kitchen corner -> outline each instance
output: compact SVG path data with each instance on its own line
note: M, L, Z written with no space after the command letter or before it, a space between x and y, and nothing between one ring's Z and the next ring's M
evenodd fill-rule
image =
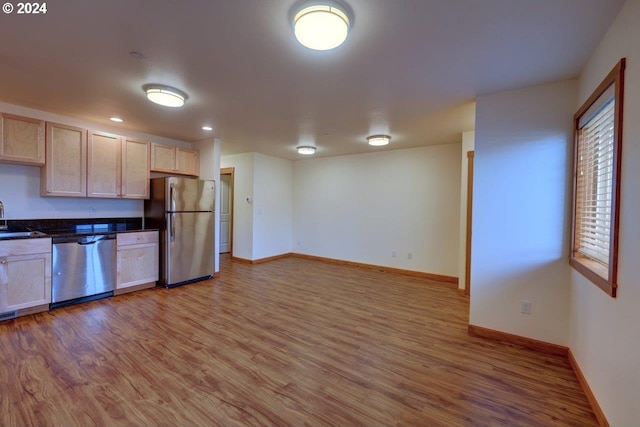
M7 229L0 232L0 321L21 316L155 286L158 279L158 262L159 242L158 229L144 229L142 218L92 218L88 219L50 219L6 220Z
M3 110L0 115L0 180L3 184L0 207L0 321L160 285L171 286L211 277L215 274L215 198L212 183L207 206L205 214L174 212L154 223L144 210L151 196L150 186L155 179L171 176L186 182L199 182L200 153L185 142L136 132L134 136L120 134L121 129L0 103ZM163 268L171 266L171 280ZM173 243L165 252L160 248Z

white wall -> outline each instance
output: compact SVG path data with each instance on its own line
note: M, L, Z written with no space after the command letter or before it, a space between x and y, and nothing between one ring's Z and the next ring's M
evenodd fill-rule
M613 299L575 271L571 275L571 307L569 345L601 407L612 426L637 426L640 419L640 327L640 312L638 305L640 298L640 265L638 258L640 251L640 141L640 50L637 45L640 40L640 1L631 0L626 3L581 75L579 87L579 99L574 106L575 111L588 97L621 57L627 57L627 68L625 74L624 117L622 157L621 204L618 286L617 298Z
M298 253L458 277L458 249L460 186L460 161L461 143L335 157L294 161L293 207L293 251ZM414 259L407 259L410 251ZM392 257L392 251L396 251L397 257Z
M75 218L141 217L143 213L143 200L121 200L115 199L40 197L40 167L0 164L0 200L5 204L5 216L9 219Z
M40 197L40 168L32 166L0 164L0 201L4 201L6 217L10 219L74 218L139 217L143 216L143 200L129 200L84 198ZM115 125L100 125L47 112L0 102L0 112L9 113L91 129L95 129L172 145L191 146L187 143L137 132L124 131Z
M464 290L466 286L465 269L466 271L466 246L467 224L467 207L468 185L468 152L473 151L475 146L475 131L468 131L462 134L461 166L460 209L459 247L458 266L459 278L458 289Z
M244 153L235 155L221 156L220 168L234 167L234 188L233 211L233 229L232 256L249 260L253 260L253 204L254 190L253 185L254 153Z
M573 80L482 96L477 99L476 108L471 294L470 324L563 345L568 344L569 298L569 268L567 259L569 247L569 213L572 122L577 96L577 82ZM521 299L532 303L531 315L520 313Z
M292 252L292 213L293 205L292 198L293 164L292 161L254 153L254 187L253 191L254 197L253 207L254 211L253 222L253 259L260 259Z
M214 258L215 272L219 272L220 230L220 199L219 195L220 173L220 153L221 143L220 139L211 139L200 141L194 144L194 148L198 149L200 156L200 179L214 180L216 184L216 194L214 206L215 211L214 218L215 223L214 232Z
M292 194L293 170L291 161L255 153L221 156L221 167L234 167L233 245L232 250L234 257L250 260L257 260L291 252Z

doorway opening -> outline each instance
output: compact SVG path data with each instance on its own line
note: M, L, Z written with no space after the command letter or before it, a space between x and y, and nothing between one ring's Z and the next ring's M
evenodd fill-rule
M232 167L220 169L220 243L220 254L232 253L233 249L233 218L234 168Z

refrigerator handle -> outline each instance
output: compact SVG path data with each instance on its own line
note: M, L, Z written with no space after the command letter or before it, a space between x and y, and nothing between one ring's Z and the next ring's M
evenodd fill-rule
M175 212L176 208L175 199L175 193L174 195L175 190L174 183L170 183L170 187L169 204L170 204L169 209L173 212Z
M175 213L171 213L169 216L169 223L170 221L169 227L169 231L170 235L169 236L170 242L174 242L175 240Z

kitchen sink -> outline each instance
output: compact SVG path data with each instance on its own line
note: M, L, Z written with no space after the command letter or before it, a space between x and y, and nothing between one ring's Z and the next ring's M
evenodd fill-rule
M23 237L43 237L47 234L37 231L22 229L14 230L16 229L9 229L7 230L0 230L0 239L16 238Z

